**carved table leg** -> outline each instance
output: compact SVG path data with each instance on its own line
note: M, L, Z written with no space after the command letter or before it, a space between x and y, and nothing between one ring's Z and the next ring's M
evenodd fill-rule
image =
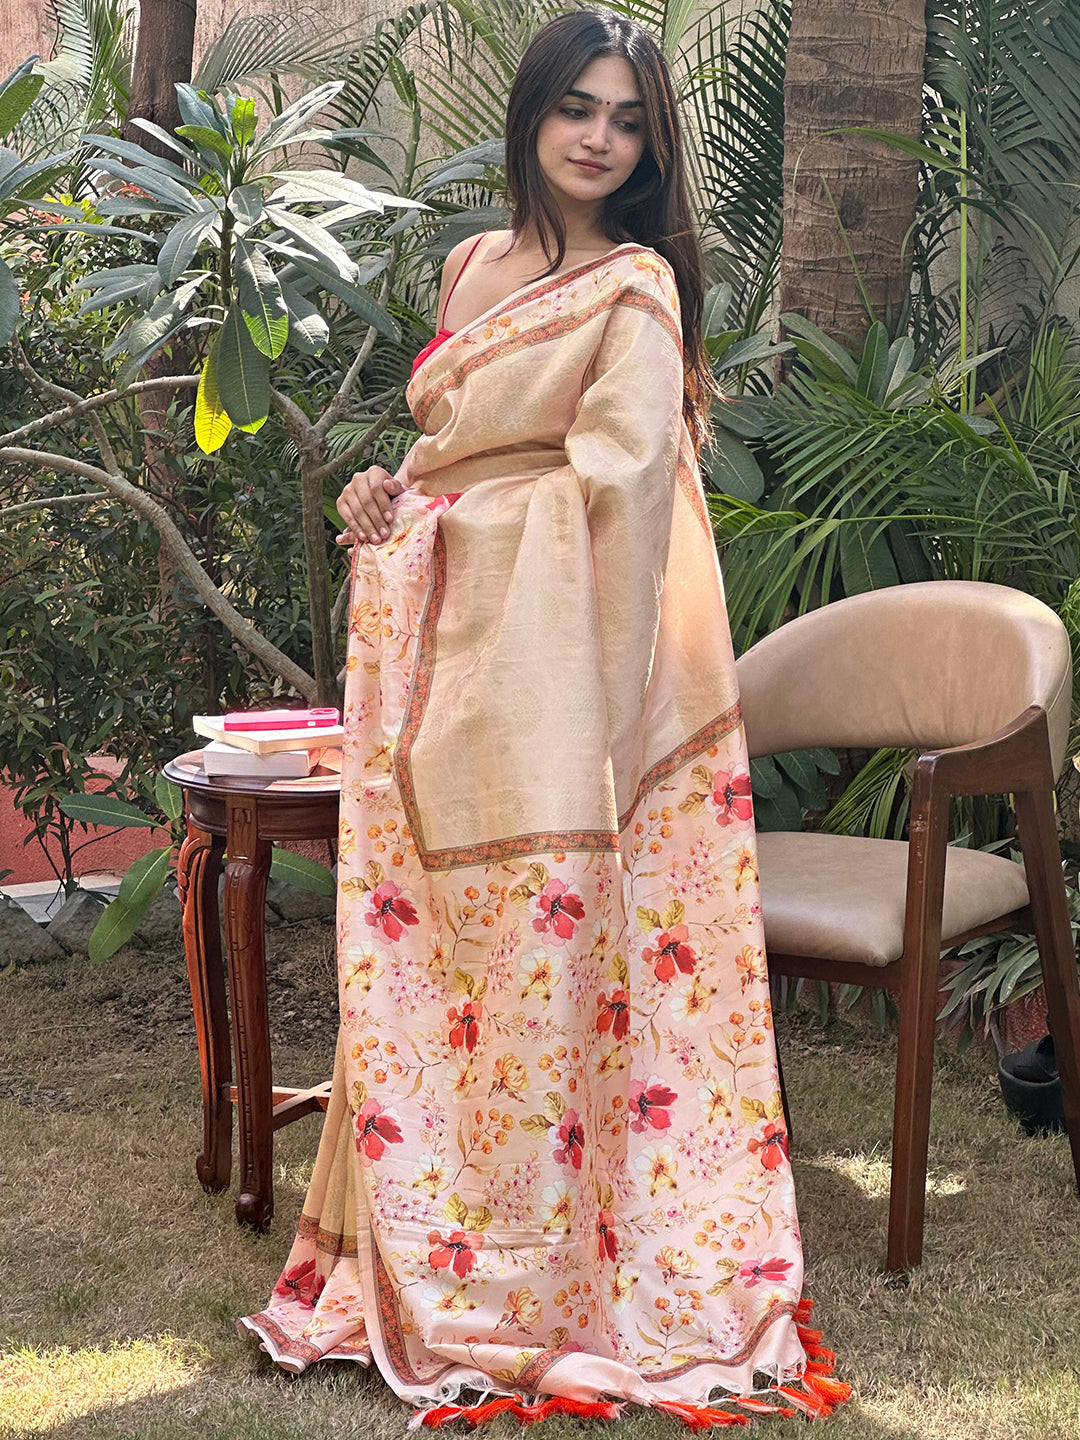
M224 906L238 1094L240 1185L236 1206L237 1221L261 1230L268 1227L273 1213L272 1184L272 1081L265 969L264 905L271 854L271 843L258 839L255 802L246 796L227 797L227 851Z
M183 933L200 1063L204 1119L203 1151L196 1160L196 1173L205 1190L215 1194L229 1186L231 1164L230 1037L219 926L217 887L225 839L196 827L189 817L187 837L181 848L178 861L178 879L183 918Z

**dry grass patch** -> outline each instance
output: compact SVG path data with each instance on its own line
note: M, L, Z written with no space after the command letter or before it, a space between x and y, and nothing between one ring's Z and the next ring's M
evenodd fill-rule
M314 1116L277 1134L276 1222L269 1237L253 1237L235 1227L232 1196L203 1196L192 1167L202 1137L198 1077L183 958L178 951L120 956L104 972L82 961L36 967L2 983L6 1022L0 1052L0 1434L65 1440L203 1440L208 1433L230 1440L402 1440L408 1416L377 1375L346 1365L326 1366L297 1380L274 1371L264 1355L234 1332L234 1318L263 1304L280 1268L301 1205L318 1136ZM863 1022L821 1028L808 1015L785 1020L782 1035L794 1116L796 1169L808 1264L807 1283L843 1374L859 1395L822 1433L846 1440L1080 1440L1080 1211L1065 1139L1028 1140L1004 1114L987 1055L938 1056L924 1265L906 1283L883 1277L894 1042ZM311 1082L329 1073L336 1017L331 927L298 927L271 934L270 999L277 1076ZM583 1427L624 1440L669 1440L687 1433L664 1416L630 1413L613 1427ZM544 1426L546 1440L581 1440L582 1425L557 1419ZM803 1421L759 1426L763 1439L805 1436ZM504 1420L488 1432L497 1440L519 1433Z

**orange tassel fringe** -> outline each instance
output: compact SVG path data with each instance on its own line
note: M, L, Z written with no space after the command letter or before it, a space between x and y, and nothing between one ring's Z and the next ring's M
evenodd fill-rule
M823 1345L821 1331L808 1328L814 1302L803 1298L794 1313L798 1335L808 1359L801 1379L789 1385L776 1385L768 1394L777 1399L729 1396L722 1407L657 1400L652 1407L678 1418L691 1432L750 1424L748 1414L790 1417L800 1412L813 1419L823 1418L851 1397L851 1386L832 1377L836 1353ZM424 1411L421 1426L435 1430L460 1419L473 1429L500 1414L510 1414L526 1425L538 1423L554 1415L573 1415L583 1418L611 1420L619 1417L623 1405L613 1401L583 1402L553 1396L535 1405L527 1405L517 1396L503 1396L470 1408L449 1404Z

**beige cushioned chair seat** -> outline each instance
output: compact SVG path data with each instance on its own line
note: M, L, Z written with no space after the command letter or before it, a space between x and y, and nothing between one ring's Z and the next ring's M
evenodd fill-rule
M902 956L908 850L907 843L819 833L761 832L757 835L766 951L877 966L897 961ZM952 846L947 851L942 935L945 940L1028 904L1028 893L1022 865L981 851Z

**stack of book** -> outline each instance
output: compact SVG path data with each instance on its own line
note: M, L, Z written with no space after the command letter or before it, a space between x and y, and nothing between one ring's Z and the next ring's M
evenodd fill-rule
M208 777L225 776L271 779L307 777L317 769L340 771L340 749L344 736L339 711L328 706L313 710L282 710L236 713L220 716L194 716L192 723L196 733L209 740L202 753L204 771Z

